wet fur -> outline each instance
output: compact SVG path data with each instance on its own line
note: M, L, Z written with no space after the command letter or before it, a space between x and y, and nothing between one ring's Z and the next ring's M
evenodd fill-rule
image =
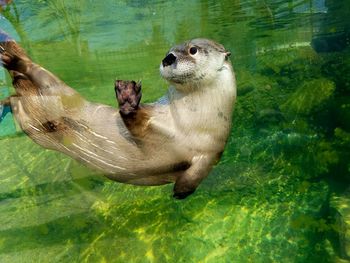
M142 185L159 185L175 181L174 198L184 198L192 193L218 160L224 148L230 129L231 115L236 93L235 81L231 66L227 59L227 53L221 45L207 40L196 40L171 49L178 58L178 68L173 70L161 66L161 73L171 84L168 93L161 102L141 106L131 118L122 118L118 110L105 105L89 102L51 73L31 61L17 43L1 35L0 39L7 39L2 42L2 61L12 77L17 94L9 99L13 113L24 132L43 147L59 151L100 171L112 180L126 183ZM205 51L201 59L190 57L187 51L190 45L197 45ZM178 74L183 63L193 63L183 66L187 70L195 70L191 74ZM192 67L201 65L199 62L207 57L209 61L202 61L203 67L210 67L211 62L216 69L207 68L200 70Z

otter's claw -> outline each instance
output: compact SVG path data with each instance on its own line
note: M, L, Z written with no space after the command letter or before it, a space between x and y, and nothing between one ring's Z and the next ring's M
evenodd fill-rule
M119 108L121 115L126 116L131 115L137 111L141 98L142 95L141 90L141 84L140 82L136 83L135 81L129 81L117 80L115 83L115 88L116 96L119 106Z
M7 51L6 53L6 49L0 44L0 66L1 64L5 67L8 67L13 59L13 58Z
M3 59L5 53L5 49L0 43L0 63L3 64L4 64Z

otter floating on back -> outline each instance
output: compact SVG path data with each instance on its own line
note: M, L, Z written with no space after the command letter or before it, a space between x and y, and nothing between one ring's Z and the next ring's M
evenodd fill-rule
M120 107L119 111L112 107L87 101L82 96L51 73L33 62L29 58L16 42L0 31L0 49L2 62L11 75L17 94L2 102L11 106L14 115L24 132L37 143L46 148L62 152L102 172L110 179L120 182L138 185L159 185L175 182L174 197L181 199L194 192L199 183L207 176L213 166L219 159L226 143L230 129L232 111L236 96L236 88L235 79L231 64L228 59L229 54L222 45L206 39L195 39L171 48L160 65L161 76L171 83L168 92L161 100L152 104L139 105L141 94L141 83L117 81L115 87Z

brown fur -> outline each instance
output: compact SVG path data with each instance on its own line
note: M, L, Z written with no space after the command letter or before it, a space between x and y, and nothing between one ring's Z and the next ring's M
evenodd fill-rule
M131 114L127 115L123 115L121 114L123 120L126 126L132 135L137 138L144 138L150 130L149 122L150 114L150 107L144 106L142 106L137 109L137 111Z
M121 182L142 185L159 185L175 181L174 198L184 198L193 192L199 184L208 174L219 158L219 153L223 150L229 133L232 108L235 99L236 89L234 75L230 62L226 58L225 51L218 48L217 44L209 40L197 39L171 50L177 62L176 67L161 65L161 75L172 84L164 100L153 104L139 106L141 92L132 81L121 94L119 111L112 107L87 101L53 74L31 61L22 49L13 40L1 44L0 53L4 66L10 71L17 96L9 99L14 115L23 130L37 143L46 148L62 152L104 173L108 178ZM191 45L197 45L200 51L193 57L187 53ZM218 107L226 118L218 118Z
M4 42L0 43L1 46L3 50L2 55L2 62L6 68L10 71L10 75L12 70L15 70L19 72L26 72L27 68L31 61L28 57L25 51L14 41L6 41L8 42Z

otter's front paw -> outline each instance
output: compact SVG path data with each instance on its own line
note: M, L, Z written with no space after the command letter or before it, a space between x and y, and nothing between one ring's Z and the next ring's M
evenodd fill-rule
M116 96L119 106L119 108L121 115L126 116L131 115L137 111L141 98L142 95L141 90L141 84L140 82L136 83L135 81L129 81L117 80L115 83L115 88Z

